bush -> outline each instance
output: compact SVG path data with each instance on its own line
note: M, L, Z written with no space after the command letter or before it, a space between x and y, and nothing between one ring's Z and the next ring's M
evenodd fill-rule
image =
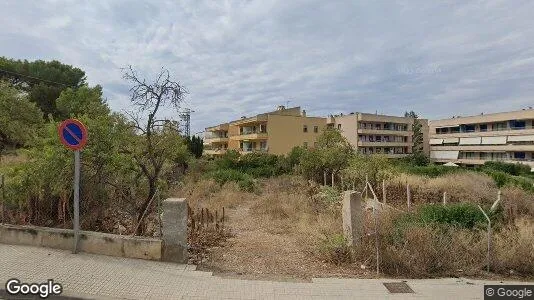
M511 186L515 186L520 188L526 191L534 191L533 180L529 178L521 176L514 176L509 174L502 171L498 171L487 169L482 170L493 179L498 188L502 188L507 185Z
M215 165L216 169L229 169L238 171L249 175L256 178L265 178L279 175L290 172L291 170L290 162L283 156L278 156L276 155L258 152L249 153L241 156L238 152L231 150L215 160Z
M320 252L326 262L332 263L338 265L352 261L351 250L346 239L342 234L334 234L323 239L320 245Z
M228 182L236 182L242 191L253 191L255 186L253 178L249 175L240 171L232 169L220 169L209 173L209 176L215 180L215 181L221 185L223 185Z
M413 153L399 160L399 163L409 166L427 166L430 164L430 160L428 156L427 156L423 153Z
M507 174L512 175L518 176L524 174L530 174L531 168L528 166L523 164L517 163L509 163L494 161L486 161L482 167L483 169L503 172Z
M417 175L425 176L433 178L441 176L452 173L459 172L463 171L463 169L456 167L452 167L437 165L429 165L427 166L400 166L400 171L405 173Z
M406 224L420 223L418 224L442 225L458 227L470 229L480 225L484 226L487 221L485 217L476 205L472 203L455 203L444 206L440 205L422 205L417 212L402 217L397 224L401 227L406 227ZM496 219L498 215L490 215L490 218Z

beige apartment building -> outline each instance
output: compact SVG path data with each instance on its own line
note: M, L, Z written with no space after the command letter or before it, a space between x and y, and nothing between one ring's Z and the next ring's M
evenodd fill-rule
M412 153L413 137L413 127L414 119L407 117L400 117L356 112L345 115L328 116L327 121L327 126L337 128L342 134L353 146L357 151L363 154L384 154L391 158L400 158ZM423 139L423 149L427 156L429 152L428 141L428 121L425 119L418 119L422 125Z
M320 117L310 117L306 115L306 112L299 107L287 108L283 106L279 106L277 110L261 114L251 117L242 117L241 119L211 127L205 128L204 141L205 149L204 153L210 155L216 155L225 153L229 148L244 153L259 151L280 155L289 153L293 147L298 146L309 147L313 147L317 138L326 126L326 118Z
M521 162L534 167L534 109L463 117L456 117L449 119L429 121L430 139L430 157L432 161L439 163L452 162L458 164L470 166L482 164L487 161Z

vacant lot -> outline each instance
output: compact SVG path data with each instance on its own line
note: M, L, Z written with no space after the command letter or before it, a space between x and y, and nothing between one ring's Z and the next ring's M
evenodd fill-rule
M363 246L353 250L346 247L341 235L342 231L340 195L336 190L319 186L295 176L282 176L259 181L255 192L242 192L236 184L228 183L223 186L209 180L189 182L176 191L177 195L187 197L193 207L219 209L224 206L228 217L226 224L231 230L232 236L219 246L209 249L209 255L200 266L226 276L236 276L261 279L302 280L317 276L374 277L376 262L372 223L367 222ZM533 210L533 203L526 193L514 188L506 188L503 193L503 209L513 215L513 219L501 224L494 235L493 264L494 273L489 274L484 271L486 259L486 244L484 227L469 229L452 226L446 228L415 225L401 232L394 221L399 216L384 212L380 219L380 244L382 275L405 277L466 276L529 278L534 270L534 226L528 216ZM440 190L455 182L459 182L456 188L448 187L452 199L471 199L474 203L486 204L495 197L491 196L497 189L488 178L461 178L471 174L450 174L441 178L416 180L415 176L391 180L391 186L410 180L422 195L432 189ZM472 187L473 184L485 185Z

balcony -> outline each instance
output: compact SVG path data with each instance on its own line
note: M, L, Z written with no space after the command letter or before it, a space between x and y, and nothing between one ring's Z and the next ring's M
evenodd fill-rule
M412 135L412 131L404 131L396 130L390 129L392 130L386 129L380 129L358 128L357 132L359 133L357 134L364 134L383 135L404 136L410 136Z
M222 155L228 151L225 149L205 149L203 152L204 155Z
M232 136L232 139L235 140L263 140L268 138L268 134L266 132L254 131L256 132L251 131L249 132L244 132L241 134L236 136Z
M246 147L244 148L240 148L239 150L240 154L246 154L255 152L259 152L266 153L268 152L268 148L258 148Z
M210 144L223 143L227 143L229 139L228 137L209 137L204 139L204 144Z
M396 141L390 142L386 142L384 141L380 142L372 141L374 142L368 141L358 141L358 146L365 147L410 147L413 145L409 142L394 142Z

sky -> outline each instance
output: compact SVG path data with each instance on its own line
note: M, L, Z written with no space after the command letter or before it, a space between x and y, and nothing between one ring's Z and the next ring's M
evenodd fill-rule
M260 0L213 1L191 0L178 1L94 0L0 0L0 56L32 60L58 60L85 70L90 85L101 84L110 107L116 111L130 110L128 82L122 79L121 68L131 65L148 79L155 77L162 68L168 69L173 79L181 83L189 92L182 107L192 109L192 133L201 132L205 127L275 109L279 105L300 106L313 116L355 112L363 112L401 115L408 110L416 111L421 117L430 119L449 118L454 115L466 115L523 109L534 104L534 1L496 0L475 1L463 0L360 0ZM166 117L178 119L178 113L170 108L163 112Z

